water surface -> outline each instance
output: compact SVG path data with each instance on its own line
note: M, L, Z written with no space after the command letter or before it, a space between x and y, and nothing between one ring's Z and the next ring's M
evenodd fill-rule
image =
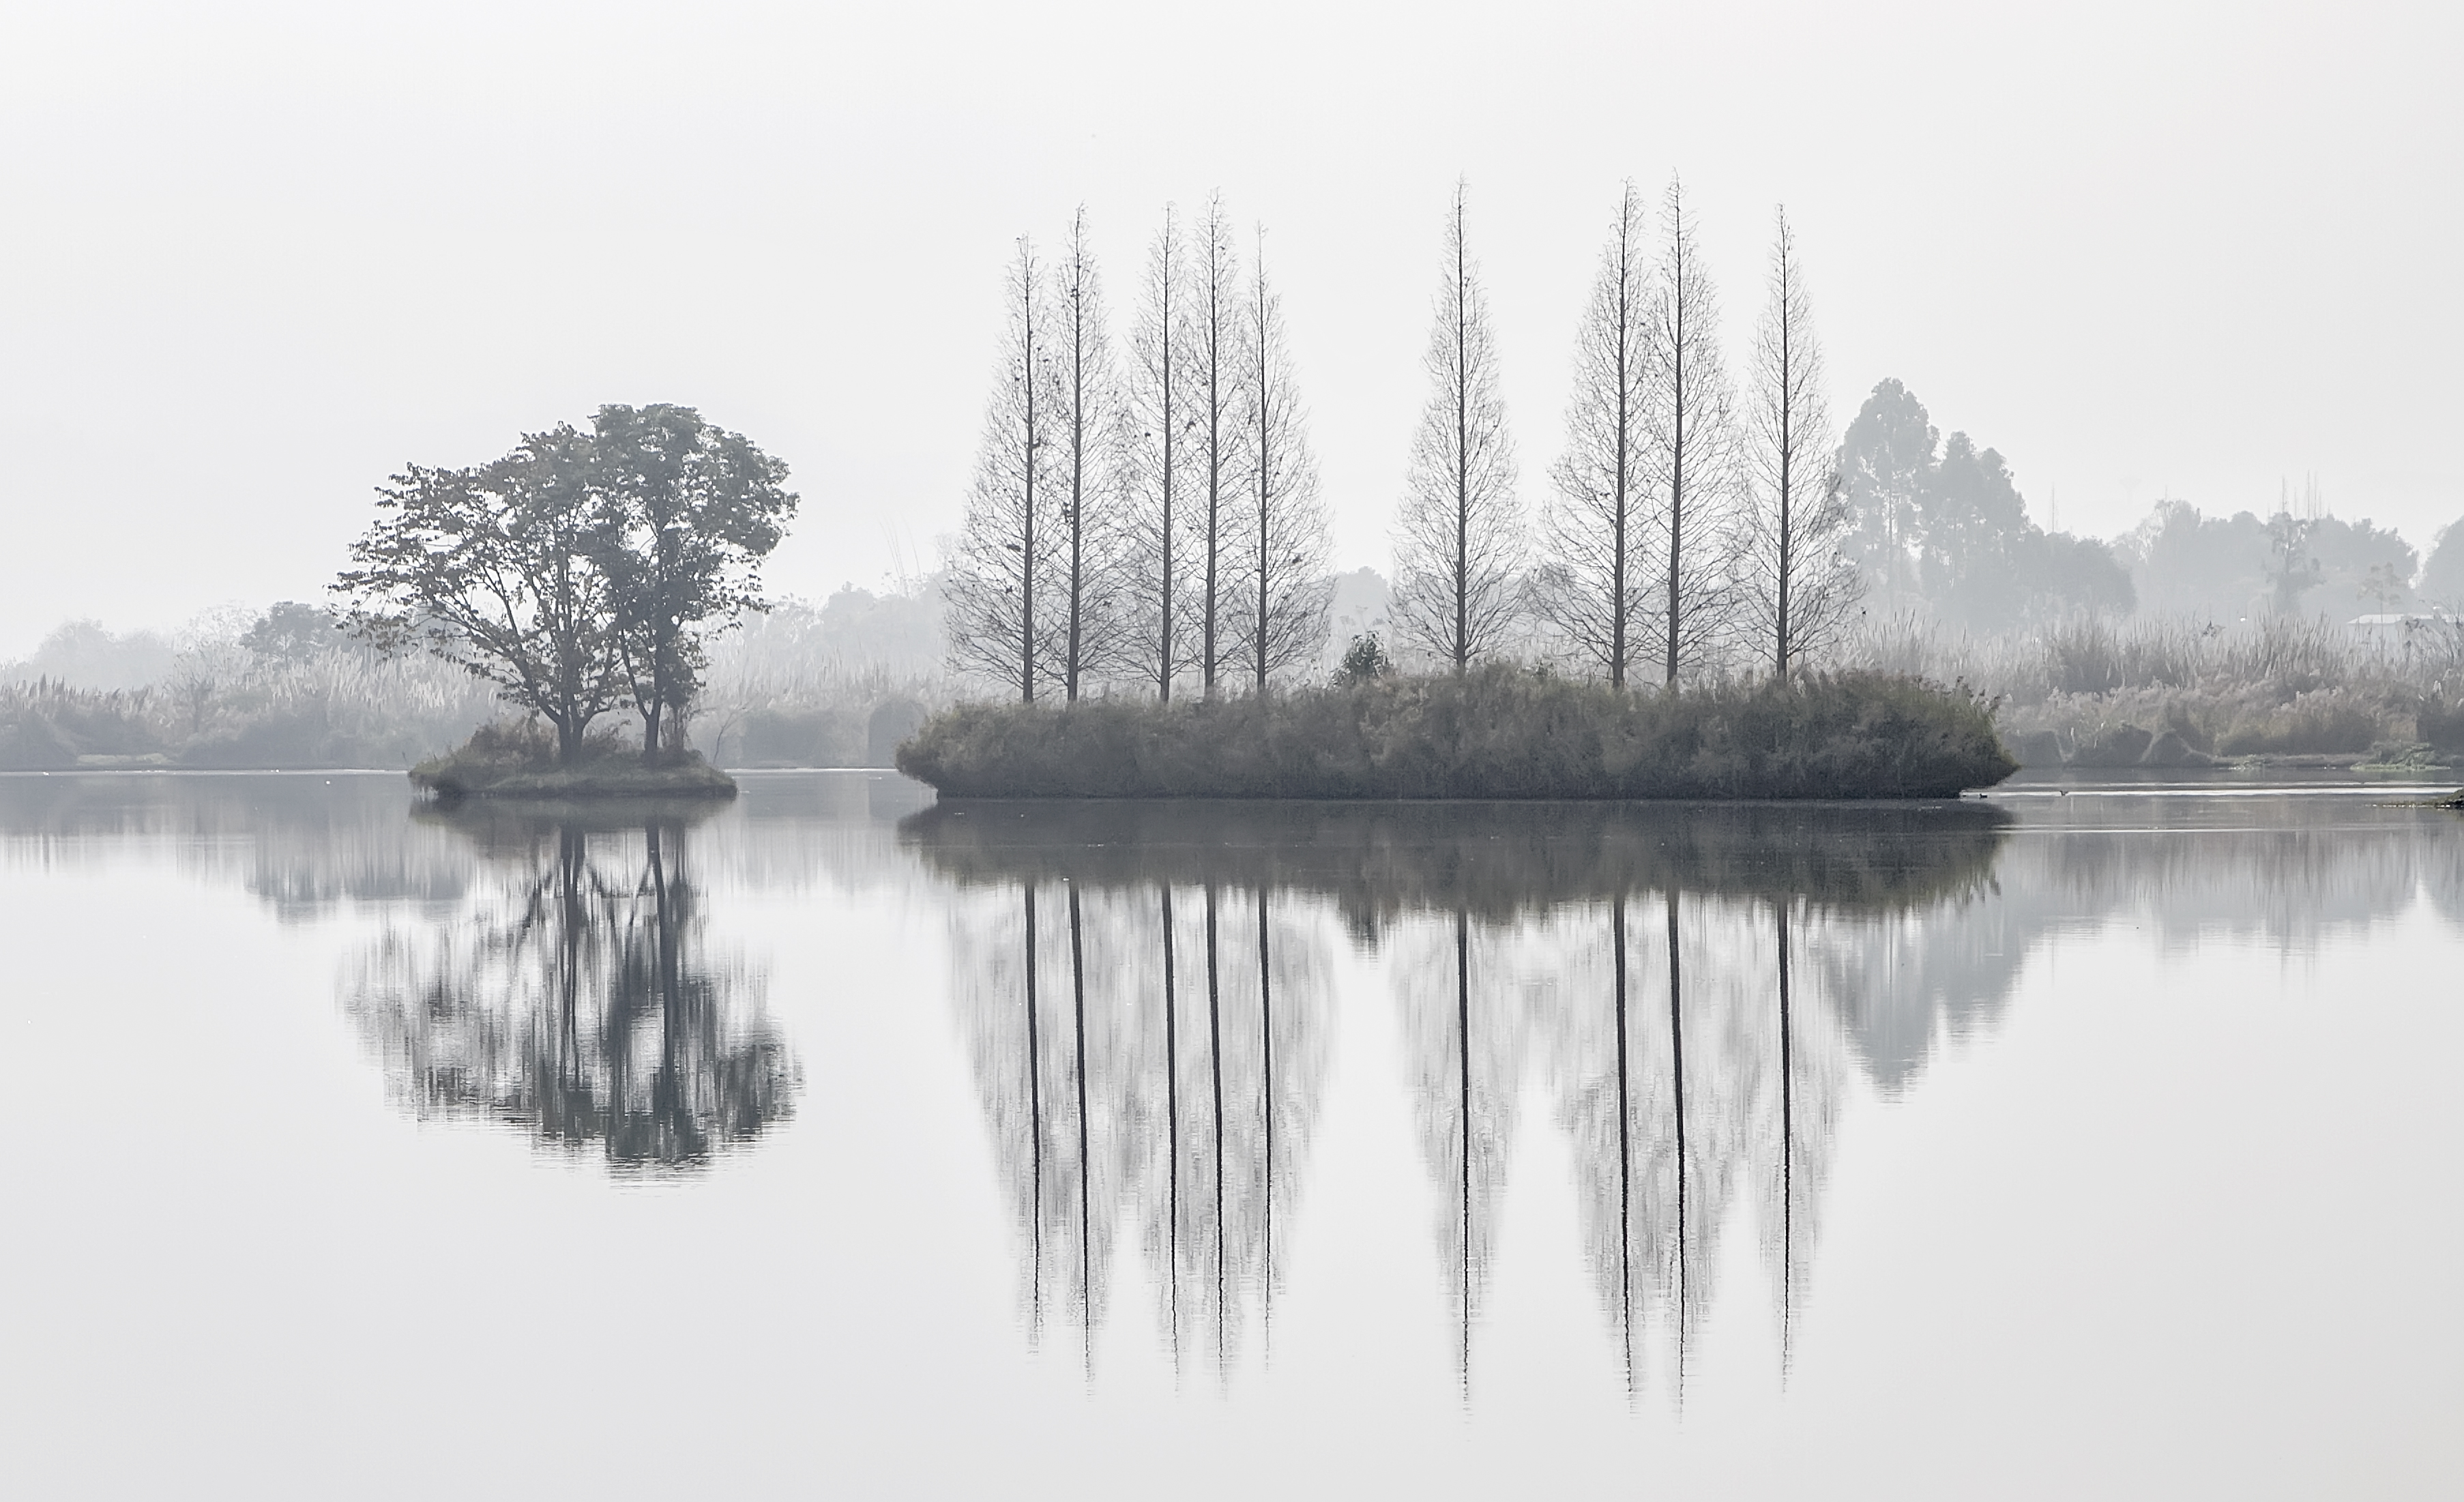
M0 1293L1 1448L28 1494L635 1494L680 1488L876 1495L1476 1495L1577 1487L1617 1494L2436 1495L2455 1471L2458 1052L2464 828L2383 787L2017 784L1990 800L1923 806L951 805L888 774L752 774L734 806L449 813L414 804L397 776L0 777L0 908L16 961L0 1014L11 1239Z

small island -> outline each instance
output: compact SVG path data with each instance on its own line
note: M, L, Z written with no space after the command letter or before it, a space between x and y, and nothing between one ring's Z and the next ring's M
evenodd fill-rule
M1944 799L2000 782L2018 768L1995 734L1991 702L1971 693L1878 673L1821 674L1639 693L1500 663L1461 674L1388 676L1274 694L1173 702L1098 696L1058 706L1020 702L956 706L930 720L897 753L897 768L951 798L1102 798L1571 800L1633 799Z
M647 763L638 745L611 735L589 736L571 758L561 757L555 739L534 720L482 726L460 749L417 763L408 774L413 784L448 803L473 798L559 802L600 799L723 800L737 796L736 781L693 750L672 750Z

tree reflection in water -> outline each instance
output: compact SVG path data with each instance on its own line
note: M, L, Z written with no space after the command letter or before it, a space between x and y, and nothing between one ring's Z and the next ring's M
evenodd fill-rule
M422 1118L479 1117L522 1126L541 1144L578 1155L598 1151L619 1171L691 1171L788 1117L800 1081L793 1056L766 1022L760 977L706 952L701 895L690 857L688 824L700 810L658 806L625 817L602 810L429 809L422 815L473 840L484 856L469 913L460 922L388 924L346 987L346 1006L385 1063L391 1091Z
M953 922L958 1001L1015 1224L1023 1240L1022 1301L1033 1339L1061 1319L1091 1370L1094 1333L1105 1315L1116 1226L1133 1211L1155 1280L1158 1320L1177 1358L1195 1352L1228 1363L1255 1325L1265 1338L1284 1253L1281 1238L1324 1084L1324 959L1263 893L1235 894L1208 884L1104 891L1067 877L1022 880L991 912L966 911Z
M904 822L902 834L942 876L991 895L993 920L963 906L953 922L959 1007L1024 1248L1023 1302L1039 1339L1048 1311L1065 1310L1090 1371L1118 1222L1136 1216L1169 1347L1231 1361L1252 1322L1266 1340L1298 1185L1328 1071L1327 906L1356 939L1390 951L1419 1149L1436 1191L1434 1228L1460 1383L1469 1397L1480 1312L1529 1060L1539 1056L1574 1150L1585 1250L1632 1393L1641 1390L1656 1325L1677 1400L1711 1292L1721 1233L1749 1197L1771 1270L1785 1370L1856 1027L1891 1009L1864 993L1879 942L1925 947L1987 890L2005 820L1980 806L1872 807L973 805L943 806Z

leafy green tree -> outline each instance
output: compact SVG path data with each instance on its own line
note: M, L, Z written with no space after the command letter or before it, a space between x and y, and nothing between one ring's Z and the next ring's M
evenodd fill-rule
M692 408L660 404L643 407L605 406L594 415L588 470L592 498L586 549L591 563L608 583L617 658L633 706L642 718L645 762L660 759L663 722L681 728L707 666L706 640L744 611L762 607L759 563L779 543L799 498L782 487L787 468L742 436L709 424Z
M591 482L594 451L590 436L564 425L526 437L513 453L485 466L460 470L409 466L378 492L379 518L350 550L352 564L331 587L346 601L345 629L389 653L416 645L493 684L504 700L538 714L556 728L561 760L572 762L593 718L625 703L627 686L618 651L615 584L601 563L599 503Z

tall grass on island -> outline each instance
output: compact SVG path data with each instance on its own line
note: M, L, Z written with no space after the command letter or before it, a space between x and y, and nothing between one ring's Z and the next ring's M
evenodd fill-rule
M951 797L1009 798L1595 799L1819 799L1947 798L2001 781L2017 767L1996 739L1991 705L1971 693L1878 673L1851 672L1639 694L1500 663L1461 675L1390 677L1253 696L1169 703L1107 696L1067 705L966 704L937 714L898 753L897 767Z

